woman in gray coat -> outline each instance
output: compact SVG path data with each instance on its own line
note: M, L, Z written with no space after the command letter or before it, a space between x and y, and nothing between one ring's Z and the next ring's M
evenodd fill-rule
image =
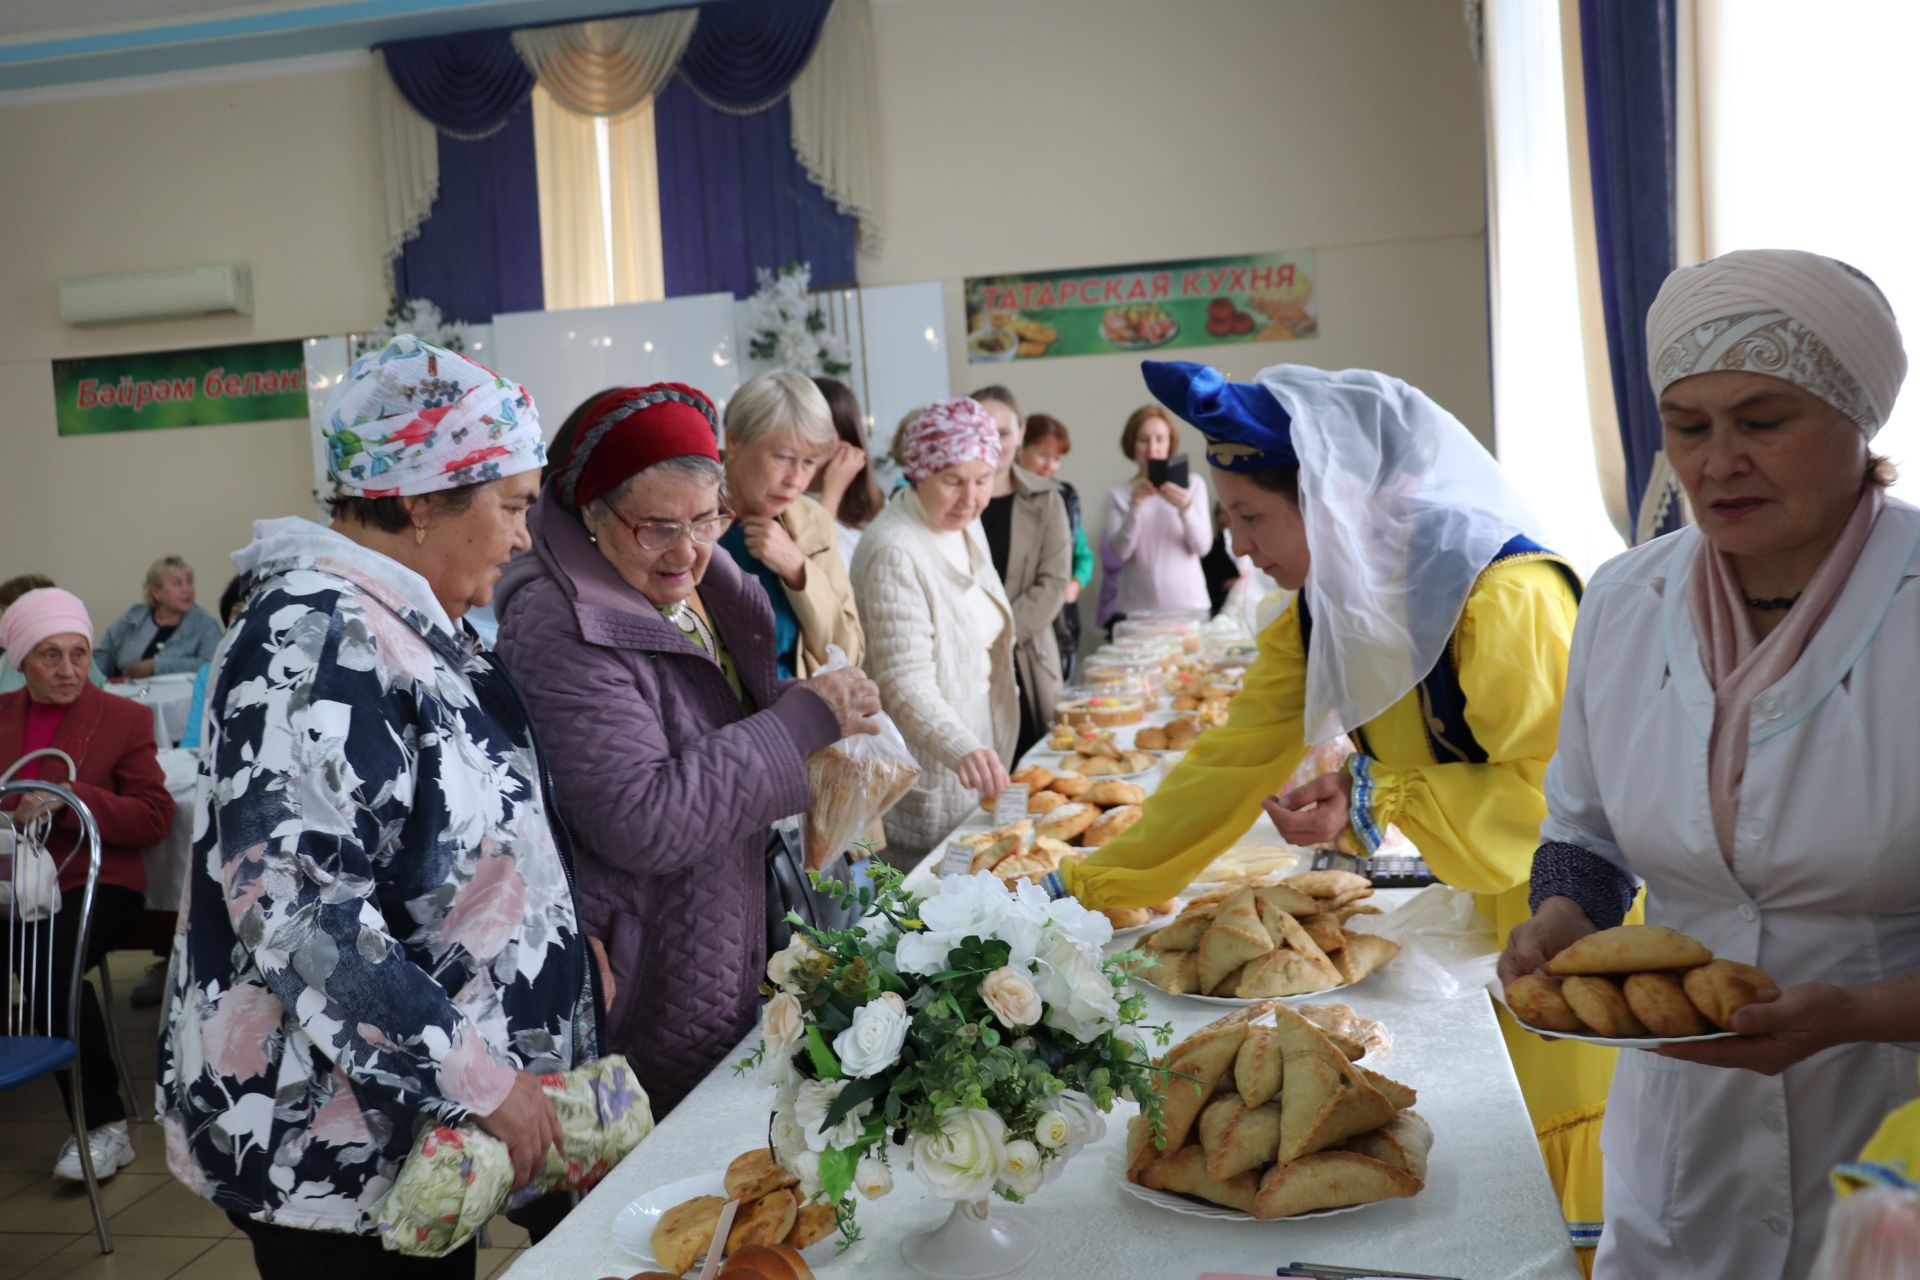
M131 608L110 626L95 651L94 665L105 677L138 679L150 676L194 672L209 661L223 634L222 626L197 603L193 569L179 556L165 556L149 567L145 584L145 601Z
M776 676L773 614L764 589L715 544L732 521L721 492L713 405L690 386L660 385L609 390L575 411L556 441L544 502L528 521L534 550L507 566L498 589L499 649L549 750L560 804L577 841L580 900L589 933L604 940L616 985L609 1017L611 1048L627 1055L660 1115L684 1097L753 1025L765 962L765 856L770 825L808 807L806 756L846 735L874 731L879 693L858 669L847 668L800 682Z

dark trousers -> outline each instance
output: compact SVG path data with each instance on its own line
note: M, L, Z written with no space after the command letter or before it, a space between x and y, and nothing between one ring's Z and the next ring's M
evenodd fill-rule
M268 1225L229 1212L228 1219L250 1239L261 1280L429 1280L474 1280L478 1245L473 1240L442 1258L411 1257L386 1251L378 1235L366 1236Z
M79 1024L80 1084L89 1129L127 1118L100 1006L91 983L81 983ZM119 885L97 884L84 968L91 970L136 929L143 904L142 894ZM72 974L73 951L83 894L77 889L63 893L62 908L54 918L52 967L54 1036L69 1037L67 996ZM59 1072L56 1079L69 1115L73 1106L71 1073Z

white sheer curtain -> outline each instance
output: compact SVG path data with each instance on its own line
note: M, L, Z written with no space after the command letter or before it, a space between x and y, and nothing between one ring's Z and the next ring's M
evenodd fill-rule
M536 165L541 217L542 259L546 308L552 310L652 301L665 297L653 122L650 102L612 119L577 114L563 107L543 86L533 92Z
M1903 327L1910 361L1920 348L1920 250L1915 211L1920 208L1920 95L1913 58L1920 45L1920 6L1871 0L1698 0L1701 71L1702 171L1708 255L1740 248L1793 247L1838 257L1868 274L1883 289ZM1873 445L1902 467L1895 494L1920 502L1920 389L1911 373L1892 417Z
M1625 546L1603 499L1581 319L1567 106L1559 5L1538 0L1486 0L1483 11L1489 166L1490 249L1496 451L1503 466L1544 524L1550 545L1586 575Z

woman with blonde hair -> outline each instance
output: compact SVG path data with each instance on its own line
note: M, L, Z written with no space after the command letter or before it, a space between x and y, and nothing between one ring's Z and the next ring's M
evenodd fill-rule
M193 672L210 660L223 632L218 622L195 602L194 570L182 557L171 555L155 560L146 573L143 602L126 611L107 631L94 653L94 663L105 677L141 679L150 676Z
M1153 463L1169 460L1178 452L1179 434L1174 417L1163 405L1149 404L1129 414L1121 439L1121 449L1138 466L1135 477L1109 490L1104 540L1121 566L1114 618L1164 611L1210 611L1210 600L1200 560L1212 546L1211 507L1205 480L1195 471L1185 486L1168 481L1156 484L1149 479Z
M854 665L864 656L865 644L846 565L839 552L833 515L805 493L821 463L833 453L838 439L827 400L809 378L783 369L755 376L733 395L725 409L725 488L735 521L719 541L741 568L759 581L773 607L777 672L780 679L804 678L828 663L829 646L837 646Z

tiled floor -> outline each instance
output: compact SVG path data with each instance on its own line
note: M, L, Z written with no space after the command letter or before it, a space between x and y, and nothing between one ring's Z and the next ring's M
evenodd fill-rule
M0 1280L59 1277L123 1280L249 1280L256 1275L249 1244L216 1207L182 1188L167 1172L161 1130L150 1121L134 1126L135 1161L101 1186L115 1252L101 1255L84 1187L52 1178L51 1166L69 1130L57 1089L49 1078L0 1094ZM157 1009L134 1010L126 997L146 969L148 956L120 951L110 956L119 1031L142 1106L152 1098ZM480 1250L475 1280L486 1280L505 1271L527 1241L525 1232L501 1217L489 1225L493 1248Z

